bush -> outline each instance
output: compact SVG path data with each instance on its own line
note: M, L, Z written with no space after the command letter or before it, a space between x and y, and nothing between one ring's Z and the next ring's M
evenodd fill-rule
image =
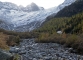
M66 40L66 44L68 47L72 47L72 46L78 39L76 35L70 35Z
M9 36L5 34L1 33L0 34L0 48L4 49L8 49L8 46L6 42L7 42Z
M11 46L18 45L20 43L20 39L19 36L16 36L10 35L8 40L7 41L8 45Z
M83 37L82 39L78 41L78 45L75 47L77 47L77 51L81 54L83 54Z

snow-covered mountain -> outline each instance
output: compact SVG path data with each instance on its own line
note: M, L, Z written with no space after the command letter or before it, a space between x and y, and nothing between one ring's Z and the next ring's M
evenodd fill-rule
M14 10L20 11L29 12L41 10L40 8L42 8L38 6L34 3L30 3L32 4L26 6L26 7L21 6L17 6L16 4L8 2L0 2L0 9L1 9Z
M48 9L45 10L44 8L38 6L34 3L31 4L25 7L21 6L18 6L12 3L6 2L0 2L0 19L4 21L6 23L1 24L3 23L0 24L1 26L0 27L8 30L23 31L30 31L40 26L41 26L41 25L45 20L46 17L54 13L56 13L62 9L66 6L70 5L71 4L77 0L65 0L62 4L57 7L55 7ZM7 27L6 28L2 26L6 25Z
M21 10L25 12L31 12L35 11L44 10L44 8L42 9L43 8L36 5L36 4L32 2L31 4L26 6L27 7L20 6L18 7L20 11Z

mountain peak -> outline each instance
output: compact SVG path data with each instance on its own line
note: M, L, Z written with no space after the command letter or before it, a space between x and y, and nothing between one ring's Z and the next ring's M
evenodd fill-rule
M31 4L32 5L36 5L33 1Z
M26 8L27 8L31 11L36 11L40 10L38 6L33 2L31 4L26 6Z

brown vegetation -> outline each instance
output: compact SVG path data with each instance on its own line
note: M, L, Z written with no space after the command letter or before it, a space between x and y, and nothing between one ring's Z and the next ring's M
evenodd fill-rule
M7 42L9 36L2 33L0 33L0 48L4 49L8 48L8 46L6 42Z
M83 35L79 35L71 34L64 34L66 33L60 34L54 33L50 35L49 33L40 33L39 37L38 38L37 37L35 41L39 43L57 43L65 45L67 47L71 47L75 49L75 50L81 54L83 54L83 36L82 38Z
M0 33L0 48L4 49L8 49L10 45L11 46L19 44L20 39L19 36L8 35L1 32Z

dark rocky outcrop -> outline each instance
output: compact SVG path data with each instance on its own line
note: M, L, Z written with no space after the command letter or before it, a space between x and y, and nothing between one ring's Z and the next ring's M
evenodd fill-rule
M0 48L0 60L13 60L13 56L11 54L1 50Z

